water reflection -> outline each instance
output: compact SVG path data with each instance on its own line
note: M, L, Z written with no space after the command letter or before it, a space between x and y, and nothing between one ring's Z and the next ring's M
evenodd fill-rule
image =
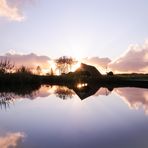
M75 94L73 90L66 88L68 87L62 86L57 86L54 93L56 96L64 100L70 98L72 98Z
M25 139L25 134L20 132L13 133L9 132L8 133L4 134L6 135L0 136L0 148L12 148L21 147L21 145L23 141L24 137Z
M138 147L147 148L148 144L148 125L148 118L143 114L131 111L123 102L122 99L128 103L129 107L138 108L142 105L144 109L147 109L148 103L148 94L147 89L137 88L115 88L111 93L108 87L93 86L93 84L87 85L83 85L86 83L82 83L79 89L78 84L71 86L57 86L45 85L36 90L32 89L31 95L26 93L22 95L9 89L9 91L5 92L0 91L1 93L0 97L2 102L9 102L10 109L6 111L0 111L1 120L0 129L0 148L17 147L53 147L57 148L61 147L68 148L91 148L89 147L98 148L98 147L105 148L112 148L121 147L134 148ZM15 108L11 108L10 104L15 102ZM13 132L16 131L22 131L25 133L19 132ZM15 100L23 100L23 102L17 101ZM81 97L82 101L77 96ZM72 99L66 100L69 98L74 98ZM4 132L6 131L12 131L10 132ZM144 142L145 146L142 146Z
M104 95L102 96L107 96L111 94L111 92L108 88L102 87L95 93L95 96L99 96Z
M147 115L148 113L148 89L136 88L117 88L119 89L115 89L114 92L118 94L124 101L129 107L129 108L134 109L140 109L142 107Z
M77 88L81 89L89 85L86 83L78 83L77 86Z
M77 97L78 95L81 100L88 98L90 96L94 95L100 88L100 86L91 84L88 85L87 83L79 83L77 84L72 86L73 91L74 89L75 94L77 94Z
M13 94L9 93L0 93L0 104L1 110L3 108L7 109L5 108L9 108L9 104L14 102L15 96Z
M14 100L23 99L28 99L32 100L40 97L47 97L53 94L57 97L61 99L65 100L69 98L73 98L75 95L79 96L79 98L83 100L84 99L95 94L98 90L99 89L98 86L95 86L89 85L86 83L77 83L79 84L72 85L65 87L67 86L60 86L44 85L40 87L35 88L33 87L15 88L13 87L12 89L11 87L5 90L6 89L0 89L0 105L1 109L4 108L9 108L10 104L14 103L16 101Z
M54 95L59 98L64 100L73 98L76 95L82 100L87 98L93 95L96 97L103 95L107 96L111 94L111 92L115 93L116 94L125 101L130 108L138 109L142 107L147 115L148 113L148 92L146 88L131 88L127 87L123 88L116 88L114 89L110 87L102 87L98 85L91 84L85 83L77 83L74 85L64 86L60 86L44 85L40 87L33 87L18 88L12 89L10 88L5 90L0 88L0 105L1 109L5 108L6 109L10 107L10 104L13 104L15 101L16 100L24 98L27 98L32 100L40 97L47 97L51 95Z

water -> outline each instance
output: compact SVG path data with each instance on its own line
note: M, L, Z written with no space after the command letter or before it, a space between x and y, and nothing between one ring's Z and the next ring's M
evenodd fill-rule
M90 97L91 93L84 95L84 91L76 93L82 96L82 98L78 97L74 91L65 87L53 86L42 86L39 90L29 95L29 94L22 95L11 92L7 93L1 92L0 113L0 148L14 147L25 148L96 148L144 148L148 148L148 90L140 88L116 88L111 92L105 88L100 88L97 92L91 91L95 94ZM87 99L83 97L87 95Z

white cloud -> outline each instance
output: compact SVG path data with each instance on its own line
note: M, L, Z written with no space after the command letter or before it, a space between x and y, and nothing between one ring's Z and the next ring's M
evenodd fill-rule
M6 0L0 0L0 16L5 17L10 20L15 21L20 21L24 20L24 17L21 11L22 10L18 10L20 9L16 6L9 5L8 1Z
M104 73L107 67L107 65L112 61L110 59L106 57L107 58L93 57L91 58L83 58L81 61L84 63L95 66L95 68L96 66L98 70L103 73L103 71Z
M5 54L4 56L0 56L0 60L4 60L6 59L10 60L11 63L15 63L13 64L17 67L23 66L21 65L31 68L37 68L35 67L39 66L43 69L48 69L50 65L49 66L49 62L50 58L46 56L39 56L33 53L27 54L18 54L13 51L13 54L12 52L10 53Z
M109 66L113 71L120 72L128 72L143 73L147 73L148 71L148 41L147 41L141 46L137 45L133 45L129 46L128 50L121 56L115 60L110 63Z

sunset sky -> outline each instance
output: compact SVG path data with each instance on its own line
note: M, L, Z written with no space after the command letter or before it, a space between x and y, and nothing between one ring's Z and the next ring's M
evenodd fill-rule
M148 40L148 34L147 30L148 24L148 0L75 0L0 0L0 47L1 55L8 53L27 54L34 53L38 55L44 55L53 58L65 55L72 56L79 58L93 57L108 58L112 60L111 67L115 70L120 70L118 71L126 70L124 62L130 63L130 60L138 60L140 62L140 67L138 67L141 71L147 67L148 63L148 43L144 41ZM133 61L129 67L134 67ZM142 55L140 60L138 55ZM128 58L132 55L132 59ZM124 54L123 58L120 57Z

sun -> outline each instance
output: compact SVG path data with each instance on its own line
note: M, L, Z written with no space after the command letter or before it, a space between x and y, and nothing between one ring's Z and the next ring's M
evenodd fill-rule
M69 50L69 48L65 48L61 49L63 55L70 57L71 57L78 60L78 61L82 59L83 57L84 59L84 56L85 50L81 48L82 49L78 48L71 47Z
M83 57L84 52L81 50L75 51L77 50L71 50L71 55L72 57L77 59L79 62Z

